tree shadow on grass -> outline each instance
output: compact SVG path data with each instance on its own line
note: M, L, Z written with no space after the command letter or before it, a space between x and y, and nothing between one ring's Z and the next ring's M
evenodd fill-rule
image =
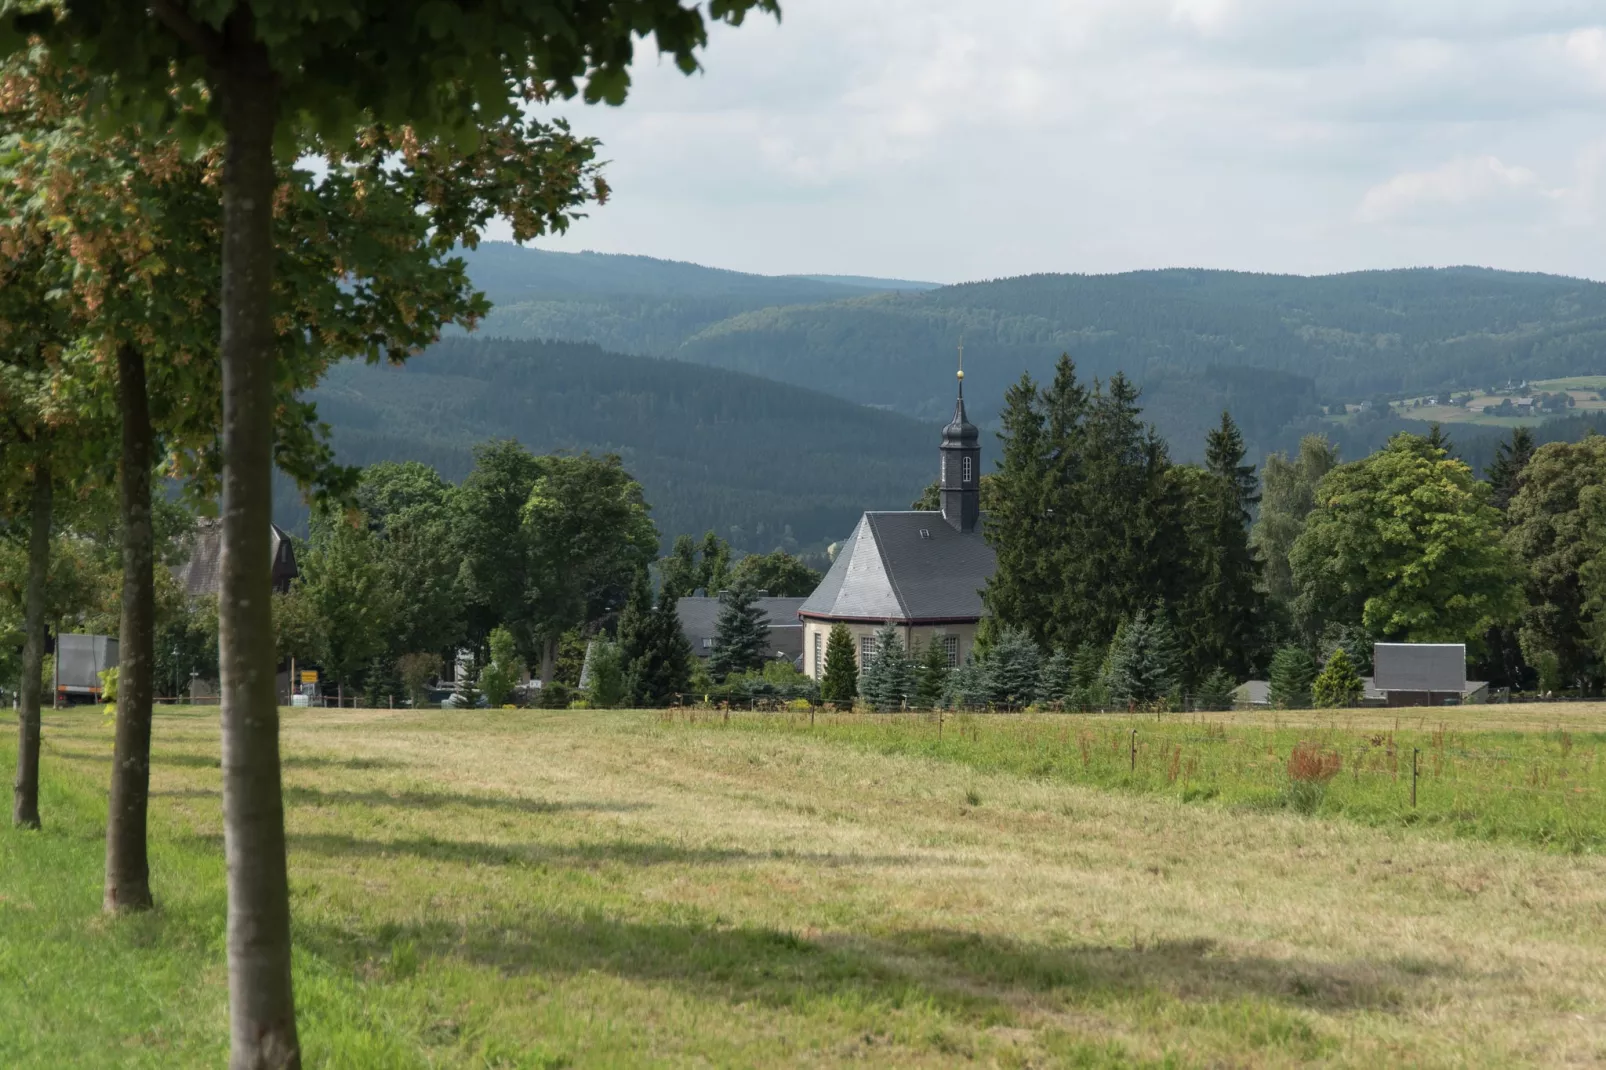
M451 807L463 807L477 809L495 809L534 814L548 814L572 812L623 813L649 809L649 804L607 801L551 801L513 796L438 792L423 790L388 791L381 789L362 791L342 790L332 791L300 786L286 786L284 792L287 805L296 805L392 807L414 809L441 809Z
M1401 1011L1411 1002L1407 992L1433 974L1452 973L1450 966L1352 960L1337 963L1231 955L1208 940L1164 941L1145 946L1046 945L944 929L913 929L871 937L855 934L810 938L775 929L621 921L593 912L581 915L543 914L464 925L446 920L358 929L319 923L298 927L298 942L331 963L369 976L382 969L398 945L408 944L417 955L469 962L510 975L575 976L598 972L638 981L667 982L713 999L791 1008L817 1000L886 1007L934 1005L955 1016L990 1024L1020 1008L1096 1008L1122 1001L1172 1000L1198 1008L1226 1008L1224 1027L1248 1031L1247 1043L1284 1043L1291 1028L1295 1046L1320 1041L1303 1019L1291 1014L1259 1021L1242 1007L1246 999L1271 1004L1272 1018L1282 1011Z
M875 867L929 863L929 857L901 855L865 855L819 852L756 852L736 848L683 846L670 843L632 840L592 841L577 844L501 843L445 839L428 836L388 840L363 839L340 833L297 833L287 837L291 854L303 852L338 858L407 856L427 860L486 866L551 866L593 868L614 863L632 866L740 864L758 862L799 862L818 867Z

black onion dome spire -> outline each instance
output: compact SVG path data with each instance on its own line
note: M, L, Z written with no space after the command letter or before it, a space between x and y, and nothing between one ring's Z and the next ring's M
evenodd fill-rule
M957 446L976 446L979 442L979 429L968 420L963 395L963 384L964 374L962 368L958 373L958 394L952 419L943 431L943 444Z
M968 420L964 404L963 390L962 345L960 351L961 366L958 372L958 393L953 418L943 431L941 446L940 494L941 512L945 520L958 531L967 533L976 531L979 521L980 458L979 429Z

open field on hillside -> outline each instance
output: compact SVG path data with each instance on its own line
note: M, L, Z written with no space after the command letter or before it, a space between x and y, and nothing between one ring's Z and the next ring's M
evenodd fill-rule
M299 997L308 1065L332 1067L714 1065L1041 1066L1552 1065L1606 1060L1606 858L1449 835L1442 827L1376 824L1095 786L942 756L887 752L822 730L664 721L655 713L286 711L284 741ZM0 833L0 1052L3 1066L216 1066L224 1059L223 889L215 709L160 714L156 725L155 882L162 907L153 917L107 920L97 912L110 729L91 711L46 715L44 833ZM1505 747L1560 748L1559 724L1575 737L1569 762L1599 745L1600 707L1485 707ZM1429 711L1375 729L1431 732L1437 720L1466 747L1485 748L1474 711ZM1269 729L1258 714L1217 721L1228 734L1291 731L1287 714ZM1094 732L1128 730L1121 719L1067 718Z
M1470 406L1452 405L1425 405L1416 408L1396 407L1398 414L1409 419L1445 423L1457 423L1497 427L1530 426L1563 416L1606 411L1606 400L1601 399L1602 391L1606 391L1606 376L1575 376L1529 383L1530 393L1571 393L1576 405L1565 413L1530 413L1505 416L1475 411ZM1476 391L1471 405L1498 405L1505 395L1491 395Z

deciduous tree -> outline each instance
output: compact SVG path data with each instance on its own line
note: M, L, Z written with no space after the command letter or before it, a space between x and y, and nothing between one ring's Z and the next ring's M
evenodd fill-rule
M1330 621L1362 625L1373 638L1409 642L1463 642L1475 647L1493 624L1513 618L1521 607L1517 565L1501 542L1501 515L1487 503L1487 487L1475 481L1468 466L1416 436L1400 434L1369 458L1333 469L1316 488L1317 503L1292 551L1290 561L1304 616L1312 622Z

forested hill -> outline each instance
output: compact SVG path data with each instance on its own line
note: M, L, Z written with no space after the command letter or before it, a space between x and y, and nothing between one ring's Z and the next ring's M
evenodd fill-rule
M961 335L978 410L997 412L1005 388L1024 370L1043 377L1060 351L1070 352L1085 375L1104 377L1122 369L1144 387L1150 415L1184 455L1190 452L1221 408L1230 408L1262 447L1280 442L1282 429L1325 402L1358 401L1380 393L1448 388L1606 371L1606 286L1586 281L1472 269L1372 272L1313 278L1179 270L1107 276L1040 275L748 313L708 327L672 352L685 359L818 386L858 401L885 405L916 416L936 416L950 404L918 371L949 360Z
M708 325L757 309L835 301L881 291L905 291L930 288L935 284L850 276L764 276L638 256L590 253L562 253L493 242L462 252L476 285L494 302L494 310L479 332L480 336L590 341L614 352L662 356Z
M476 281L502 303L487 328L508 336L592 339L612 349L678 358L790 382L930 420L946 415L954 347L963 336L974 411L986 418L999 410L1004 389L1024 371L1045 376L1059 352L1069 351L1089 378L1124 370L1144 387L1146 410L1182 457L1191 457L1223 407L1231 409L1259 451L1289 444L1320 404L1367 399L1381 393L1483 386L1496 382L1606 372L1606 285L1573 279L1470 268L1381 271L1309 277L1178 269L1098 276L1041 274L921 290L883 279L881 292L854 282L756 276L638 258L546 253L504 245L482 247L470 265Z
M617 452L644 487L663 535L717 529L741 549L814 548L844 536L865 508L904 508L936 472L940 426L851 404L823 394L736 373L677 362L611 354L587 344L448 339L400 368L338 364L313 395L321 417L332 426L339 460L349 464L412 459L431 464L452 481L468 473L475 443L510 436L535 451ZM282 486L276 500L276 520L299 528L306 514L292 487Z

